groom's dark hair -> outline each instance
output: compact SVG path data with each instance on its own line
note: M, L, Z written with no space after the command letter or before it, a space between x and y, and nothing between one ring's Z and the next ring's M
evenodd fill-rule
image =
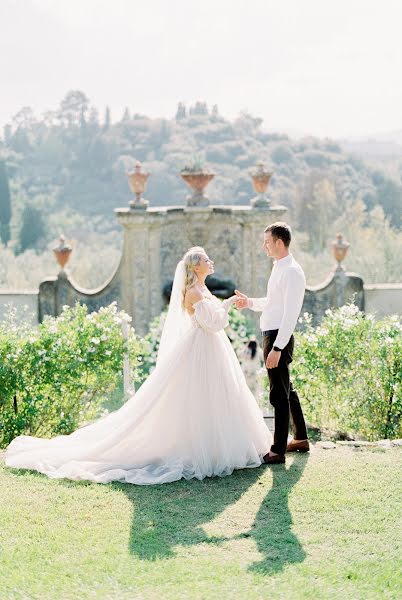
M270 233L274 239L281 239L286 247L290 246L291 238L291 234L292 234L290 226L283 222L276 222L265 228L264 233Z

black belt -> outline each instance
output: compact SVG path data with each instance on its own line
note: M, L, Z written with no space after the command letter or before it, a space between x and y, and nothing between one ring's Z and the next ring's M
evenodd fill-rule
M269 330L263 331L261 333L263 337L265 337L273 335L277 335L277 334L279 330L277 329L273 330Z

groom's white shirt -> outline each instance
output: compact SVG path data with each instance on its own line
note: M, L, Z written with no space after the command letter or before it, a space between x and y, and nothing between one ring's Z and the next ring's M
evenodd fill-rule
M289 255L279 260L274 261L272 271L268 281L267 290L267 296L262 298L249 298L252 302L251 309L257 312L261 312L260 325L262 331L279 329L274 345L282 349L287 345L294 330L302 307L306 282L304 273L301 267L290 253Z

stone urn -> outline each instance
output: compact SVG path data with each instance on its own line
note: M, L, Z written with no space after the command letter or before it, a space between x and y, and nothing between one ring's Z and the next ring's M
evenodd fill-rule
M64 235L60 235L59 243L52 249L58 263L63 272L65 266L69 261L72 250L72 246L66 243Z
M267 170L265 163L262 161L258 161L255 168L250 172L254 189L257 194L251 201L252 206L256 208L269 208L270 203L270 199L267 197L266 192L270 179L272 175L272 172Z
M132 191L135 194L135 198L129 202L130 208L136 210L146 210L149 204L149 202L143 198L143 194L146 188L147 180L150 174L149 172L143 172L141 163L137 161L133 170L127 173L129 185Z
M332 245L333 254L337 262L337 270L344 270L342 262L346 257L350 244L344 240L342 234L338 233L336 236L336 241Z
M209 206L209 198L204 193L205 188L214 177L215 173L205 169L200 168L200 169L186 167L179 173L182 178L193 191L193 193L186 198L186 205L190 207L205 207Z

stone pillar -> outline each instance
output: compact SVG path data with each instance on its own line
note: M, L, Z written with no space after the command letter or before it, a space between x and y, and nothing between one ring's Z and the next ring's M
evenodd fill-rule
M119 222L123 228L124 236L122 256L119 267L119 277L121 284L121 306L133 319L133 324L136 330L140 335L144 335L148 329L149 320L161 312L163 304L161 288L160 257L160 247L162 216L159 212L152 209L144 211L135 211L124 208L115 210Z

